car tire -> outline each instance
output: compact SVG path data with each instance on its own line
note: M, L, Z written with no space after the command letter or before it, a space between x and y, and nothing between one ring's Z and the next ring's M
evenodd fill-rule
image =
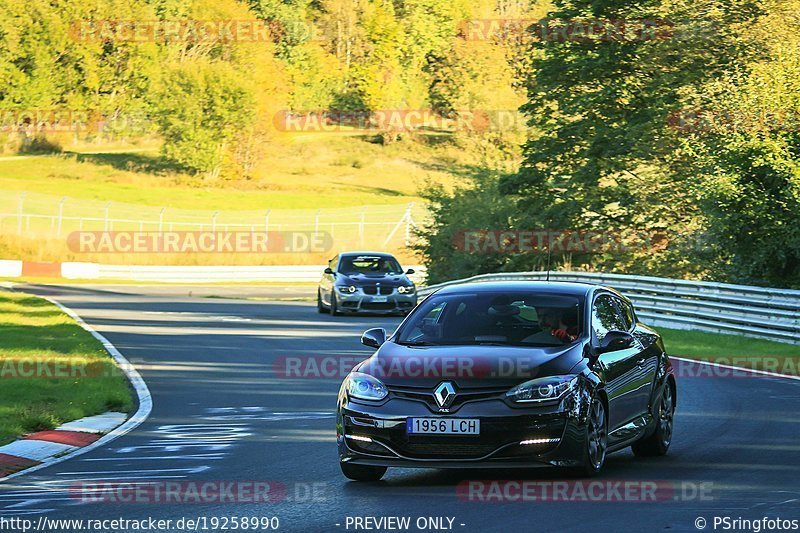
M649 436L635 442L631 447L634 453L638 457L649 457L662 456L667 454L672 438L674 419L674 414L675 404L673 387L667 382L659 399L658 410L656 421L656 430Z
M330 314L333 316L338 316L341 314L338 309L336 298L334 293L332 293L331 296L331 301L329 311L330 309Z
M604 466L608 447L607 438L608 418L606 406L600 397L595 396L590 405L586 423L586 445L583 452L582 463L579 467L570 468L568 472L574 476L582 478L597 476Z
M348 463L340 463L341 470L346 478L356 481L379 481L387 471L387 467L370 466L362 465L356 465Z
M321 295L321 291L319 290L318 289L317 302L317 307L318 313L323 314L328 312L328 311L325 307L322 301Z

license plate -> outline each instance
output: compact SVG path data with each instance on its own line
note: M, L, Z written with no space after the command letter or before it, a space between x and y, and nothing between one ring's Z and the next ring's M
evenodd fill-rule
M424 434L429 435L433 434L446 435L480 435L480 419L434 418L407 418L407 434Z
M388 301L388 297L384 296L377 296L372 298L372 302L375 303L384 303Z

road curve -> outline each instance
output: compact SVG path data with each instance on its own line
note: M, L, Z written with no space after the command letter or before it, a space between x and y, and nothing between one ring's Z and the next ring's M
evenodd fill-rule
M703 517L712 531L713 517L800 519L800 412L800 381L759 376L735 377L726 372L698 372L678 362L679 394L673 445L667 458L637 459L627 450L610 456L601 479L607 492L614 482L653 483L674 489L651 502L635 496L596 501L573 494L568 501L482 501L466 498L462 489L473 480L518 480L547 483L562 479L555 470L487 471L390 470L381 483L349 483L339 474L333 412L340 377L285 377L280 370L287 359L314 356L353 359L370 355L359 342L359 334L370 327L394 328L400 319L376 317L333 317L317 314L313 302L248 300L178 296L156 288L68 287L25 286L19 288L53 298L70 308L107 339L138 369L150 388L154 402L151 416L131 433L79 457L0 484L0 518L118 519L278 516L281 531L347 531L348 517L410 517L412 526L420 517L448 517L453 531L562 531L592 529L598 531L697 531L695 520ZM269 481L284 492L278 501L175 504L159 499L148 503L92 502L81 489L101 483L208 482Z

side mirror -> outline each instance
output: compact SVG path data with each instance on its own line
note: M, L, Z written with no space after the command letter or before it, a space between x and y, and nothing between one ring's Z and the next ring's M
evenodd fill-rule
M411 268L409 268L406 272L405 274L407 275L411 275L415 273L415 270Z
M366 346L375 348L379 348L386 340L386 330L382 328L374 328L364 332L361 338L361 343Z
M597 353L603 353L616 351L631 347L634 343L634 339L632 335L626 332L616 330L612 330L607 333L602 340Z
M329 268L325 268L324 272L325 274L334 275L334 271L331 268L327 267Z

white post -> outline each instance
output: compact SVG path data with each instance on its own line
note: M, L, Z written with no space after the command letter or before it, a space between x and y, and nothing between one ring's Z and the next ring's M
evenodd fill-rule
M213 215L212 216L212 221L211 230L212 234L215 233L216 227L216 219L218 215L219 211L215 211Z
M63 212L63 205L66 200L66 197L62 197L62 198L59 203L58 210L57 236L61 235L62 226Z
M385 248L393 238L397 232L403 225L406 221L408 214L408 210L406 212L392 229L389 234L386 238L383 243L383 247Z
M269 219L271 211L272 210L267 210L265 214L264 225L265 241L268 251L269 249Z
M411 214L414 203L410 203L406 211L405 217L405 245L407 248L410 244L411 236L411 232L412 216Z
M111 203L112 202L108 202L105 207L105 208L104 231L108 231L109 225L109 210Z
M17 232L20 236L22 233L22 226L23 212L24 198L27 193L23 192L19 194L18 205L18 219Z
M315 214L315 219L314 232L317 233L319 228L319 224L320 210L317 210Z
M365 220L366 208L364 207L361 211L361 215L359 227L359 237L360 245L363 249L364 245L364 240Z
M163 207L160 212L159 216L158 233L161 234L162 232L163 222L163 218L166 207Z

